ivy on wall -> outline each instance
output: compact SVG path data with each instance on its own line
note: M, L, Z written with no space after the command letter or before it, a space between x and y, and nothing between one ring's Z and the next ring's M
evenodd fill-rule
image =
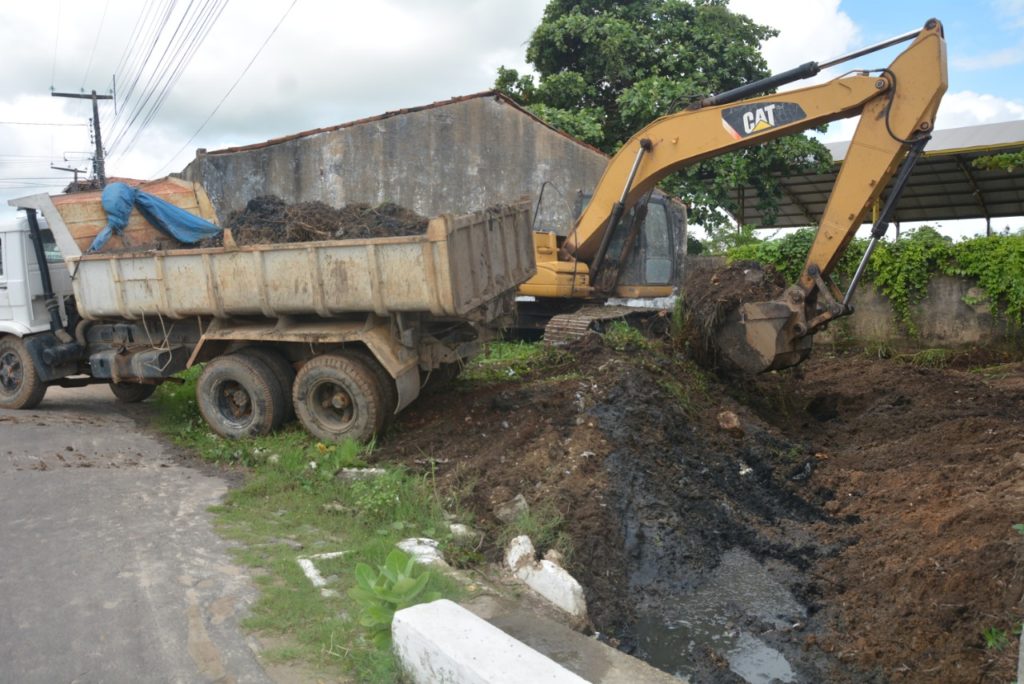
M1019 327L1024 325L1024 234L977 237L955 243L929 227L922 227L896 240L880 243L872 255L864 277L889 299L897 318L913 336L917 331L911 316L911 308L924 297L931 278L940 274L975 279L995 310ZM729 261L749 259L773 265L792 284L799 276L815 234L814 229L803 229L779 239L740 246L728 251ZM832 276L842 288L862 258L868 240L859 239L852 242Z

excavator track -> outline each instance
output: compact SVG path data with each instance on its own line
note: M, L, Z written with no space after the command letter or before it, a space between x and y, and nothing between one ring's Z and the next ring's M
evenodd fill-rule
M650 318L658 316L662 313L661 309L620 306L609 306L594 305L583 307L575 312L553 316L545 327L544 334L544 343L554 346L565 346L585 336L590 332L603 332L614 321L625 321L633 325Z

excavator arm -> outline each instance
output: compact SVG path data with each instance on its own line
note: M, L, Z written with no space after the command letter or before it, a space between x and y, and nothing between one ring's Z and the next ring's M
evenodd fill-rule
M838 291L829 276L867 214L903 161L906 171L901 173L873 234L882 231L911 165L928 139L940 101L947 87L946 49L941 22L931 18L922 29L823 64L811 62L795 69L696 103L686 110L658 119L633 136L610 161L589 204L561 248L559 258L567 263L588 265L591 285L599 293L613 291L619 263L607 254L611 235L624 213L642 199L663 177L699 161L858 114L860 121L831 194L801 276L779 301L745 304L723 332L720 348L735 366L753 373L797 364L809 355L812 335L836 317L850 313L849 298ZM748 95L813 75L825 67L907 40L913 41L886 69L852 72L823 84L745 100Z

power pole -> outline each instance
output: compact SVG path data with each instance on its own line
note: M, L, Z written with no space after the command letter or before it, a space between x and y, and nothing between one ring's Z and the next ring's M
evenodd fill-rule
M64 97L82 99L92 99L93 116L92 120L93 124L95 145L94 168L95 174L100 184L100 188L105 187L106 180L104 158L98 109L98 101L113 99L113 95L98 95L94 89L91 94L77 93L64 93L52 92L51 95L55 97Z

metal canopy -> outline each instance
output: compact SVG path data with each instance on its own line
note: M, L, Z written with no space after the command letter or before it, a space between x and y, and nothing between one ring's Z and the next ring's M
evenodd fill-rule
M916 165L894 214L894 222L933 221L1024 216L1024 169L987 171L974 168L971 161L982 156L1024 150L1024 120L935 131L922 158ZM846 141L826 145L836 163L831 173L796 175L781 178L783 194L775 223L766 226L758 209L756 192L750 186L737 188L734 199L741 208L733 217L739 222L760 227L791 227L816 226L820 220L840 166L850 143Z

